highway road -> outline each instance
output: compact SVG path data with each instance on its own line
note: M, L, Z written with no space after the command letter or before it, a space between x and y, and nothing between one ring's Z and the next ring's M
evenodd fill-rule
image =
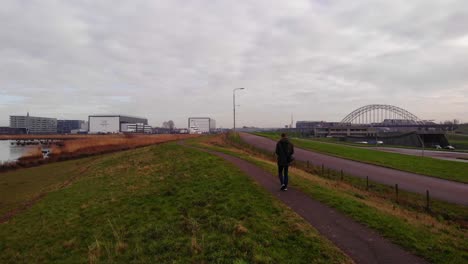
M364 178L368 176L370 180L391 186L398 184L400 189L425 195L427 189L432 197L449 202L468 206L468 184L460 183L403 171L383 167L351 160L340 158L318 153L311 151L302 149L295 147L295 158L300 161L309 162L317 166L324 164L325 167L335 170L339 170L343 169L346 173L357 177ZM247 143L264 150L274 152L276 144L276 142L267 138L245 133L240 133L241 138Z

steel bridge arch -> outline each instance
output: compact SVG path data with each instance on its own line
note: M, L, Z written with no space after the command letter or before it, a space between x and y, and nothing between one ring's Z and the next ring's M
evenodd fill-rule
M353 111L344 118L340 123L347 123L364 124L379 123L386 119L400 119L407 120L416 124L422 123L417 116L402 108L391 105L379 104L371 104L359 108Z

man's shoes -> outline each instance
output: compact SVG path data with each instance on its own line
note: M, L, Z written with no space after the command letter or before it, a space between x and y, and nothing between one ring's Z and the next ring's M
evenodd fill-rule
M286 186L283 190L283 191L287 191L287 187Z
M283 190L283 192L286 188L287 187L283 184L282 183L281 190Z

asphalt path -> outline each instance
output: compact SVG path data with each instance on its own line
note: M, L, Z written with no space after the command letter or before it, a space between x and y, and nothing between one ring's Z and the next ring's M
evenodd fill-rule
M295 147L295 159L300 161L309 162L317 166L323 165L328 168L335 170L342 170L347 174L362 178L369 177L369 180L391 186L398 184L400 189L425 195L428 189L431 197L449 202L468 206L468 184L461 183L398 170L360 162L331 156ZM276 142L270 139L263 137L245 133L240 133L241 138L247 143L261 149L274 153Z
M262 169L244 160L226 154L213 151L203 150L218 156L235 165L243 172L252 178L260 185L281 201L292 209L306 220L324 236L331 241L353 260L356 263L427 263L426 261L408 252L384 238L371 229L361 224L356 222L347 216L324 204L311 198L311 197L292 187L288 187L288 191L280 191L279 180L274 176Z

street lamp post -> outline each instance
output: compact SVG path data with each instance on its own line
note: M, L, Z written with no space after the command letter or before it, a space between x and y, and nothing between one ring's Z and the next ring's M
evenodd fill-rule
M235 134L236 130L236 111L235 96L235 92L238 90L243 90L246 88L236 88L234 89L233 90L233 131Z

